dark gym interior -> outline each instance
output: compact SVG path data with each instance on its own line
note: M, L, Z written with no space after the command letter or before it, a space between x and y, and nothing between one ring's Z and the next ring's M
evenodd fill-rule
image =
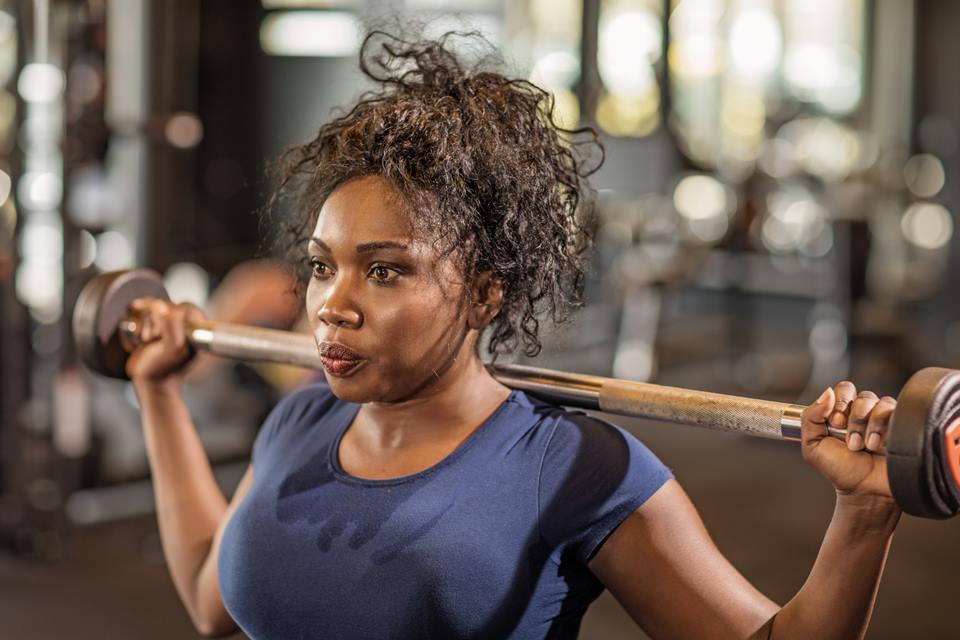
M507 69L550 90L565 121L597 128L606 147L606 164L596 175L598 225L586 285L586 304L570 324L548 333L542 354L520 364L806 405L841 379L892 397L922 367L960 368L960 298L950 283L960 272L960 77L960 3L949 0L17 0L0 0L0 638L200 638L176 594L161 549L137 401L129 382L98 377L81 364L71 329L71 312L84 285L100 273L139 266L157 270L173 300L190 301L226 321L289 329L298 322L264 302L271 279L259 214L271 192L267 166L288 145L302 142L367 88L356 64L358 36L366 24L409 18L425 21L437 35L449 29L477 28L494 44ZM833 488L801 458L797 444L606 414L639 438L669 466L691 497L721 552L760 590L783 605L807 578L833 510ZM867 639L958 637L951 586L960 564L960 520L904 516L896 530ZM188 379L186 400L218 480L228 496L239 481L261 422L274 404L306 379L291 366L245 363L206 356ZM606 592L584 618L581 639L647 638Z

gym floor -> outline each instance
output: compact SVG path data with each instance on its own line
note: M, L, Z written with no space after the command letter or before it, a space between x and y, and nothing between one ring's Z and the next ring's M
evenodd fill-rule
M795 445L712 432L677 433L691 428L617 419L650 446L671 467L694 500L720 549L756 585L776 601L783 603L801 586L812 564L832 510L832 490L799 456ZM41 640L67 638L75 639L132 638L151 640L198 637L177 598L165 568L153 516L76 529L70 539L66 558L58 563L41 564L0 555L0 616L3 638ZM952 592L957 568L960 564L960 520L936 522L904 517L895 539L868 639L945 638L957 636ZM611 640L644 638L607 593L592 608L583 625L581 638Z

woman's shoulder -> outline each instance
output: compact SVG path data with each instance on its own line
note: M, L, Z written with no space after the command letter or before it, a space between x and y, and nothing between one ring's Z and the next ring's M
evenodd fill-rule
M537 449L542 452L542 473L550 475L600 466L616 474L633 473L637 468L662 470L665 466L640 440L629 431L605 418L574 408L565 408L522 392L514 392L513 397L517 405L517 411L526 415L528 428L523 431L523 437L529 443L538 442Z
M616 467L636 462L637 458L648 459L655 457L638 438L622 427L606 419L574 409L561 410L556 415L546 455L555 463L568 458L576 458L580 464L594 462Z
M603 418L579 411L557 408L550 424L549 440L544 448L539 477L540 532L545 541L552 547L571 550L580 562L586 563L608 534L673 476L671 470L636 437L625 429Z
M315 426L319 423L333 417L336 413L350 409L351 404L338 400L324 381L305 385L282 398L269 413L262 426L254 444L254 459L259 451L281 436L292 435Z
M550 451L576 450L608 450L612 452L621 449L631 442L637 442L636 438L626 430L610 421L579 409L563 407L522 392L517 392L516 397L519 405L533 418L532 425L538 432L538 436L547 440Z

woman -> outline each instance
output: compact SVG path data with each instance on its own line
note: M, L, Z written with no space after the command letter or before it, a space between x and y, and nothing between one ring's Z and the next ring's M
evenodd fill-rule
M574 139L591 131L565 131L554 126L549 96L528 83L464 67L444 42L410 43L375 34L364 42L360 68L381 87L283 158L278 200L292 194L299 220L287 230L309 254L305 306L324 366L326 382L305 387L279 403L258 435L249 467L229 505L218 489L180 397L180 378L191 357L184 326L201 315L189 306L144 299L135 302L147 343L131 356L127 369L141 403L155 485L162 542L176 587L199 631L211 636L241 628L253 638L574 638L587 605L606 587L652 637L852 638L865 632L890 539L898 518L880 453L894 403L843 381L804 411L802 454L837 487L836 509L810 577L791 602L780 608L751 586L718 552L681 487L659 459L627 433L605 422L547 405L502 386L487 372L478 354L482 336L493 355L521 347L531 355L539 349L537 318L545 312L560 320L579 299L588 214L581 201L589 171ZM849 430L847 443L826 436L827 421Z

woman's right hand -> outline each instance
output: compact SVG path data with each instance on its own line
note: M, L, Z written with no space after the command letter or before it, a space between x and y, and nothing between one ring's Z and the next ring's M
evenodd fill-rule
M126 364L126 373L135 386L155 385L179 380L197 352L188 341L189 324L207 319L202 311L194 305L187 303L175 304L169 301L153 298L140 298L133 301L130 306L131 315L138 320L140 344L130 356Z

